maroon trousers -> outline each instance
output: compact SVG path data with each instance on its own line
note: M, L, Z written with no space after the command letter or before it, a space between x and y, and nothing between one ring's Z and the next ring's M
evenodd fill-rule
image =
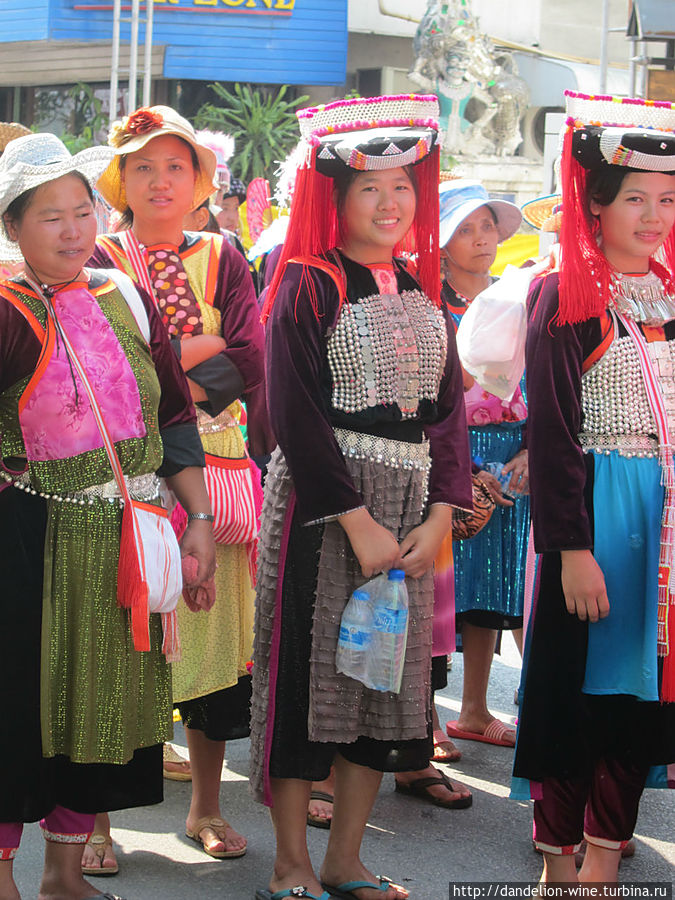
M534 802L534 841L540 851L557 855L565 855L575 853L584 837L588 842L608 849L621 850L632 837L638 813L639 804L649 768L606 756L597 762L590 777L565 780L550 778L542 782L542 797Z

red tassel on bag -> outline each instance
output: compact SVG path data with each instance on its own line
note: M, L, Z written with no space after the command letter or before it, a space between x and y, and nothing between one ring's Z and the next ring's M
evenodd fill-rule
M134 511L132 504L126 503L123 510L119 556L117 594L119 607L131 610L131 625L134 647L137 651L150 651L149 615L148 604L148 585L141 572L138 553Z
M176 609L169 613L161 613L163 632L163 640L162 651L166 658L167 662L178 662L181 658L181 648Z

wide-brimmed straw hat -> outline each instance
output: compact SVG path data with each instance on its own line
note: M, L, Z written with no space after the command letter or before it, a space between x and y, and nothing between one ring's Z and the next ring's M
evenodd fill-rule
M13 122L0 122L0 153L2 153L9 142L17 138L30 134L32 132L27 127L19 123Z
M483 206L489 206L497 219L497 230L500 242L509 238L519 229L522 219L520 209L514 204L507 201L490 198L484 187L477 181L462 179L445 181L439 186L440 204L440 220L439 241L441 247L445 247L461 223L473 212Z
M560 226L562 210L562 197L560 193L555 193L535 198L527 202L520 207L524 220L533 227L544 232L556 232L560 230Z
M193 209L197 207L220 187L214 179L217 161L216 155L212 150L199 142L193 127L187 120L170 107L159 105L140 108L130 115L113 123L108 139L109 145L114 149L115 157L101 177L96 187L110 205L122 212L128 208L120 164L120 158L141 149L152 139L165 135L171 135L183 139L194 149L199 165L194 188Z
M110 160L113 151L106 147L88 148L72 156L59 137L49 133L29 133L8 143L0 159L0 258L4 261L22 260L18 244L7 237L3 217L12 202L27 191L68 174L77 172L87 179L92 188Z

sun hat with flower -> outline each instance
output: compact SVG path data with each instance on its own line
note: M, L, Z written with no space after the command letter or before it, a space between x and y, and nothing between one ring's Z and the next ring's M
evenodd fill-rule
M12 202L27 191L68 174L80 173L93 188L97 180L110 161L113 151L106 147L88 148L72 156L59 137L49 133L29 133L8 143L0 159L0 258L5 261L22 260L17 243L9 240L2 217Z
M165 135L171 135L181 138L191 146L195 152L199 165L196 177L193 200L195 208L220 187L215 179L217 160L215 152L200 142L191 124L171 107L159 105L151 107L141 107L128 116L113 123L108 138L108 143L113 149L115 155L98 182L97 188L109 204L123 213L127 206L121 162L121 158L140 149L153 139Z

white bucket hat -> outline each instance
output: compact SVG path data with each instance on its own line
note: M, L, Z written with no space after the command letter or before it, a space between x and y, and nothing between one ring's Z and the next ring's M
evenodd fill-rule
M9 239L4 224L4 215L11 203L27 191L71 173L80 173L89 183L93 189L96 182L109 163L115 152L110 147L98 147L86 149L73 156L58 137L49 133L39 133L23 136L9 142L0 158L0 258L4 261L20 261L22 257L17 243Z
M492 210L497 220L497 229L500 243L512 236L520 227L522 216L520 209L514 204L503 200L491 199L483 186L477 181L462 179L445 181L439 186L440 216L439 243L441 248L446 246L461 223L474 211L486 205Z

